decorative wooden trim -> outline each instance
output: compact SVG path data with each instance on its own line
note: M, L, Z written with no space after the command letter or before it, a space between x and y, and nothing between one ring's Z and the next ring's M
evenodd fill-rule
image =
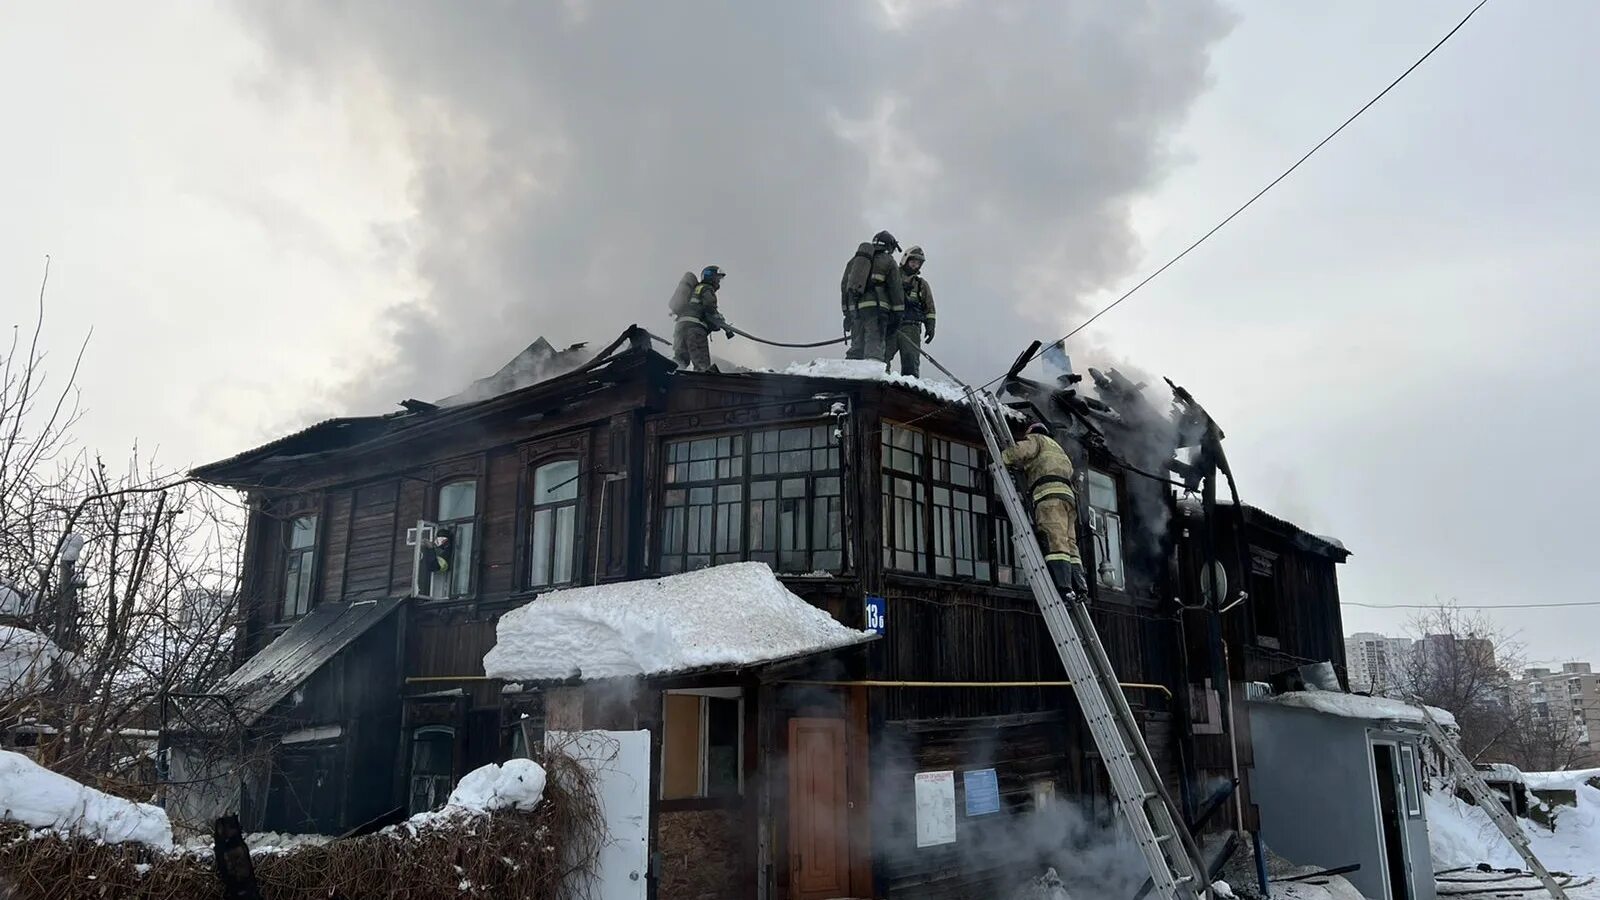
M590 483L595 476L592 447L591 423L583 429L543 440L522 443L517 446L519 464L514 537L512 595L535 595L539 592L529 586L527 548L531 519L528 513L531 490L531 473L540 464L565 458L576 458L579 472L574 529L574 586L585 584L584 569L590 526L587 508L592 487Z

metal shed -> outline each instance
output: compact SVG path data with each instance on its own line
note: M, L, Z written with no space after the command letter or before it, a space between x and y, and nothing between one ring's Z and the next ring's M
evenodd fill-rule
M1284 694L1250 703L1255 766L1251 774L1251 795L1260 810L1263 839L1272 850L1300 864L1336 867L1359 864L1359 869L1344 876L1366 897L1382 900L1435 900L1436 895L1419 763L1424 738L1419 711L1396 701L1339 693L1310 691Z

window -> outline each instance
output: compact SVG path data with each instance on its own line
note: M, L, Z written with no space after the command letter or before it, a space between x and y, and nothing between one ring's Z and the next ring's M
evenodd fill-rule
M1000 504L992 500L983 452L979 447L936 437L894 424L885 424L882 432L883 496L882 536L886 568L939 576L1011 583L1016 580L1010 525Z
M1089 520L1095 544L1093 557L1098 581L1101 585L1122 591L1126 587L1117 483L1110 474L1090 468L1086 477L1089 499Z
M1417 760L1414 748L1408 744L1402 744L1400 748L1402 760L1402 774L1407 815L1414 818L1421 816L1421 804L1419 788L1420 782L1420 776L1417 767Z
M476 530L476 502L477 484L474 479L443 484L438 493L437 518L441 530L448 531L451 537L450 567L447 571L434 573L429 594L435 598L471 596L472 591Z
M661 797L665 799L736 797L742 792L742 704L737 687L690 692L668 691L663 695L663 731Z
M438 809L444 805L454 785L455 730L445 726L427 726L413 731L410 777L409 814L415 814Z
M529 587L535 588L566 584L574 581L575 551L579 466L577 460L561 460L541 464L534 470L529 532Z
M659 570L668 574L743 560L763 561L780 573L838 572L844 565L843 493L839 451L828 425L806 425L668 442L665 447Z
M1277 647L1280 636L1279 607L1279 594L1275 575L1277 554L1252 545L1249 549L1250 574L1247 582L1257 641L1265 646Z
M310 610L313 590L318 517L313 515L295 517L286 524L286 544L285 584L280 614L280 622L302 617Z

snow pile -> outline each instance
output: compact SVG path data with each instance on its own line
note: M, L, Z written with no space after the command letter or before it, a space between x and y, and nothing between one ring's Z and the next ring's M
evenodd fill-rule
M158 807L129 801L106 794L41 767L26 757L9 751L0 751L0 817L7 821L74 834L105 843L139 842L164 850L172 849L172 829L166 813Z
M22 616L31 616L34 611L34 605L33 598L11 582L0 578L0 615Z
M1574 790L1592 780L1600 779L1600 768L1553 772L1534 772L1522 773L1524 781L1530 790Z
M1312 710L1330 715L1347 718L1399 721L1422 725L1424 718L1419 708L1400 700L1328 691L1302 691L1284 693L1258 701L1283 706ZM1428 711L1439 725L1444 728L1457 727L1456 718L1448 711L1430 706Z
M485 672L490 677L520 681L563 679L577 674L589 679L659 675L702 667L753 665L850 645L870 639L872 634L844 627L828 614L792 594L763 562L724 565L658 579L591 586L550 593L504 615L498 622L496 644L483 658Z
M305 847L319 847L334 841L335 837L319 834L301 834L277 832L251 832L243 834L243 840L253 856L288 853ZM214 852L214 839L207 835L190 838L180 845L178 852L193 856L211 856Z
M42 686L48 679L52 663L59 660L70 667L74 659L73 654L64 651L46 636L14 626L0 626L0 698L11 696Z
M1443 790L1427 793L1425 800L1431 850L1437 868L1444 869L1486 863L1497 868L1523 867L1524 863L1483 811ZM1547 867L1576 874L1600 875L1600 789L1578 783L1576 810L1562 810L1553 831L1524 819L1517 820L1528 837L1533 851Z
M488 764L467 774L450 794L448 806L484 812L506 809L530 811L536 807L542 798L546 782L546 773L542 766L530 759L510 759L504 764Z

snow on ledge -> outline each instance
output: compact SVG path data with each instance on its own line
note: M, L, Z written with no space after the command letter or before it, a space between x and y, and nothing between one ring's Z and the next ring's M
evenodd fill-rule
M1327 691L1302 691L1279 694L1256 702L1310 710L1345 718L1401 721L1421 725L1424 721L1421 710L1411 704L1394 699ZM1429 706L1428 711L1442 728L1457 727L1456 719L1449 711Z
M582 587L550 593L505 614L497 625L496 642L483 659L486 675L512 681L556 680L577 675L586 679L660 675L703 667L755 665L869 641L873 635L846 627L789 591L765 563L746 561L656 579Z
M1523 772L1523 779L1529 788L1537 790L1574 790L1594 779L1600 779L1600 768L1550 772Z
M0 819L71 834L108 844L138 842L163 850L171 850L173 845L171 825L165 811L152 805L133 802L109 795L44 768L25 756L9 751L0 751Z

